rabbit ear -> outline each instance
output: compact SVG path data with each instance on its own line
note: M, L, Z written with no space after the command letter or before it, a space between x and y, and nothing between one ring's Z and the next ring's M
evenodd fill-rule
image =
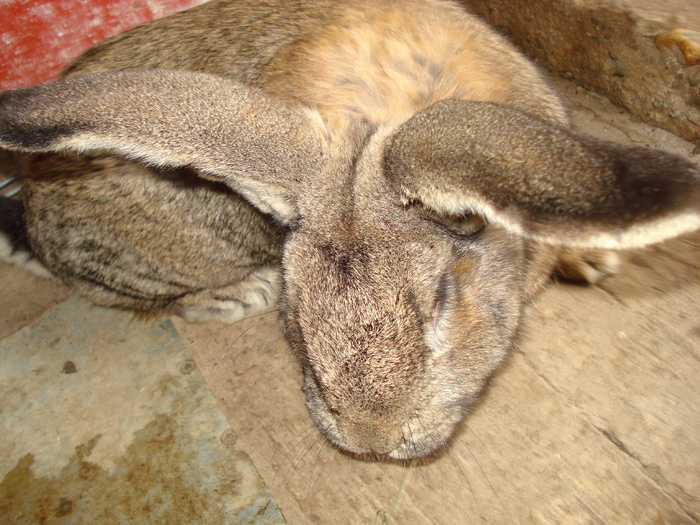
M321 120L311 112L297 111L257 90L212 75L180 71L151 70L114 72L71 77L35 87L0 94L0 147L33 152L72 150L79 151L108 150L161 166L191 166L209 177L223 180L264 212L272 213L284 222L293 221L297 213L295 203L301 182L307 175L319 171L324 163L324 144Z
M385 152L385 174L402 192L406 201L416 200L439 214L478 214L514 233L547 243L585 247L623 248L644 246L700 228L700 173L697 167L681 157L658 151L609 143L576 133L515 110L493 104L458 100L445 100L410 118L389 140Z

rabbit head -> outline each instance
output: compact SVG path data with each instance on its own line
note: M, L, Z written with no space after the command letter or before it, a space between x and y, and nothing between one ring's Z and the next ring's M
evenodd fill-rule
M402 123L382 125L354 122L342 136L330 133L314 110L293 108L253 88L203 73L153 70L117 72L78 76L0 95L0 146L23 151L111 151L157 165L194 167L203 177L221 180L288 229L283 252L283 287L280 310L284 331L301 360L309 412L319 428L336 446L351 452L403 459L424 456L443 446L516 337L537 245L618 248L642 246L700 228L700 174L691 162L666 153L608 143L586 137L503 105L461 100L441 100Z

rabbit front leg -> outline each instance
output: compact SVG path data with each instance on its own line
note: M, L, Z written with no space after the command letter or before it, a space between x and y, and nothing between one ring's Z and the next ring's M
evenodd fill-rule
M258 314L272 311L276 308L281 288L281 273L279 267L271 267L258 269L244 279L226 287L189 294L176 301L169 309L189 322L210 322L233 323L245 318Z

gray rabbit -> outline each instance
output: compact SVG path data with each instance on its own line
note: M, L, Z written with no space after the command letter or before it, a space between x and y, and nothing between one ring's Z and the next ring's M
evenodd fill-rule
M31 153L25 164L23 209L6 199L0 208L0 223L11 250L31 252L50 271L97 302L146 313L176 312L191 320L234 320L279 304L283 330L301 360L309 412L322 433L340 449L368 457L405 459L425 456L444 446L489 377L510 350L522 321L523 306L553 272L592 282L615 269L614 249L643 246L700 228L700 174L691 162L663 152L612 144L570 131L566 108L535 67L500 36L453 2L436 0L258 1L218 0L135 29L94 47L70 66L58 81L0 94L0 147Z

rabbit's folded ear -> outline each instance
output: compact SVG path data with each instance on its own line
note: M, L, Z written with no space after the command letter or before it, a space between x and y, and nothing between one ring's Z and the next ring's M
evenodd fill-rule
M445 100L410 118L390 139L385 150L385 174L400 189L406 201L417 201L440 214L478 214L514 233L547 243L587 247L623 248L644 246L700 228L700 173L697 167L681 157L656 150L614 144L576 133L515 110L493 104L458 100Z
M243 195L264 212L272 213L283 222L293 221L296 215L296 196L305 177L322 169L325 159L322 125L313 112L297 111L259 91L219 77L194 72L154 70L114 72L72 77L25 89L0 93L0 147L33 152L72 150L83 152L98 150L114 152L160 166L189 166L212 178L221 180Z

